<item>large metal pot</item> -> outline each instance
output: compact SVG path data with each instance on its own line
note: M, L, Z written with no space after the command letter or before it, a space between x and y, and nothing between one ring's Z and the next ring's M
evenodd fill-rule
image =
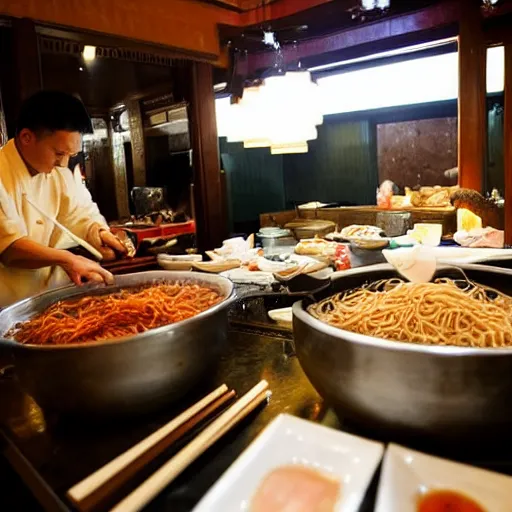
M294 335L297 355L305 372L319 393L333 406L340 415L370 429L415 434L419 433L445 437L509 432L512 425L512 349L483 349L421 345L390 341L357 334L330 326L311 316L306 310L308 302L304 301L293 305ZM341 291L358 287L364 283L397 276L391 266L385 264L346 272L333 282L330 289L321 293L319 300ZM512 295L512 270L477 265L460 265L470 279ZM440 267L438 275L460 278L462 273L453 267Z
M214 288L224 297L221 303L188 320L150 330L141 334L121 339L77 345L47 346L25 345L0 337L0 349L10 349L18 377L22 385L40 406L71 413L117 414L147 411L180 398L205 377L218 360L227 337L227 309L234 299L233 284L229 280L219 276L186 272L155 271L118 276L114 286L89 286L81 288L70 286L50 291L20 302L0 312L0 333L4 333L15 323L26 320L58 300L103 293L162 280L197 283Z

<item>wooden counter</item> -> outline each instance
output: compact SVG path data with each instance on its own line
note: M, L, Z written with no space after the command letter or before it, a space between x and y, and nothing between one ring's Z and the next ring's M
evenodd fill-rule
M298 217L302 219L314 219L329 220L336 223L340 230L347 226L354 224L371 225L376 225L377 214L384 212L411 212L411 226L416 223L439 223L443 225L443 235L455 232L457 227L456 214L455 208L451 207L427 208L422 207L406 209L397 209L385 210L372 206L358 206L356 207L320 208L292 210L272 213L267 213L260 215L260 227L282 226Z

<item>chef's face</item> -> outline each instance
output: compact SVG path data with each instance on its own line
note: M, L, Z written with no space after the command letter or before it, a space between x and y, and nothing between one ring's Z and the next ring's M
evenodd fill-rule
M67 167L70 157L75 155L81 151L81 136L79 132L73 132L61 130L50 132L35 133L30 130L25 128L18 134L18 145L23 157L32 168L28 171L42 173L51 173L54 167Z

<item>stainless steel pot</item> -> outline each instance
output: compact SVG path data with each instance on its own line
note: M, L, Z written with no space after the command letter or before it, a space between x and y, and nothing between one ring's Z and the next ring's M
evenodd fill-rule
M512 425L512 349L484 349L420 345L390 341L357 334L330 326L311 316L306 310L308 303L304 301L293 305L294 336L298 358L305 372L317 390L342 416L372 429L413 434L421 433L439 437L490 435L509 432ZM331 288L319 295L320 299L341 291L358 287L364 283L397 276L391 266L384 264L345 272L332 282ZM476 265L460 265L468 277L481 284L491 286L512 296L512 270ZM460 278L460 271L453 267L439 267L438 275Z
M47 292L20 302L0 312L0 333L4 333L15 323L26 320L58 300L102 293L162 280L198 283L215 289L225 298L218 305L188 320L151 330L136 336L121 339L77 345L48 346L24 345L0 337L0 349L11 352L18 377L22 385L40 406L70 413L116 414L148 411L180 398L204 378L218 360L227 337L227 309L234 299L233 283L220 276L187 272L155 271L126 275L117 277L115 286L66 287Z

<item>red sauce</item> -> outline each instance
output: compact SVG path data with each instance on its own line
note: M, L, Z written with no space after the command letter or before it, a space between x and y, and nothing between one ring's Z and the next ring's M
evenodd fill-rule
M420 497L418 504L417 512L487 512L482 506L472 499L460 493L453 491L444 490L440 491L432 491Z

